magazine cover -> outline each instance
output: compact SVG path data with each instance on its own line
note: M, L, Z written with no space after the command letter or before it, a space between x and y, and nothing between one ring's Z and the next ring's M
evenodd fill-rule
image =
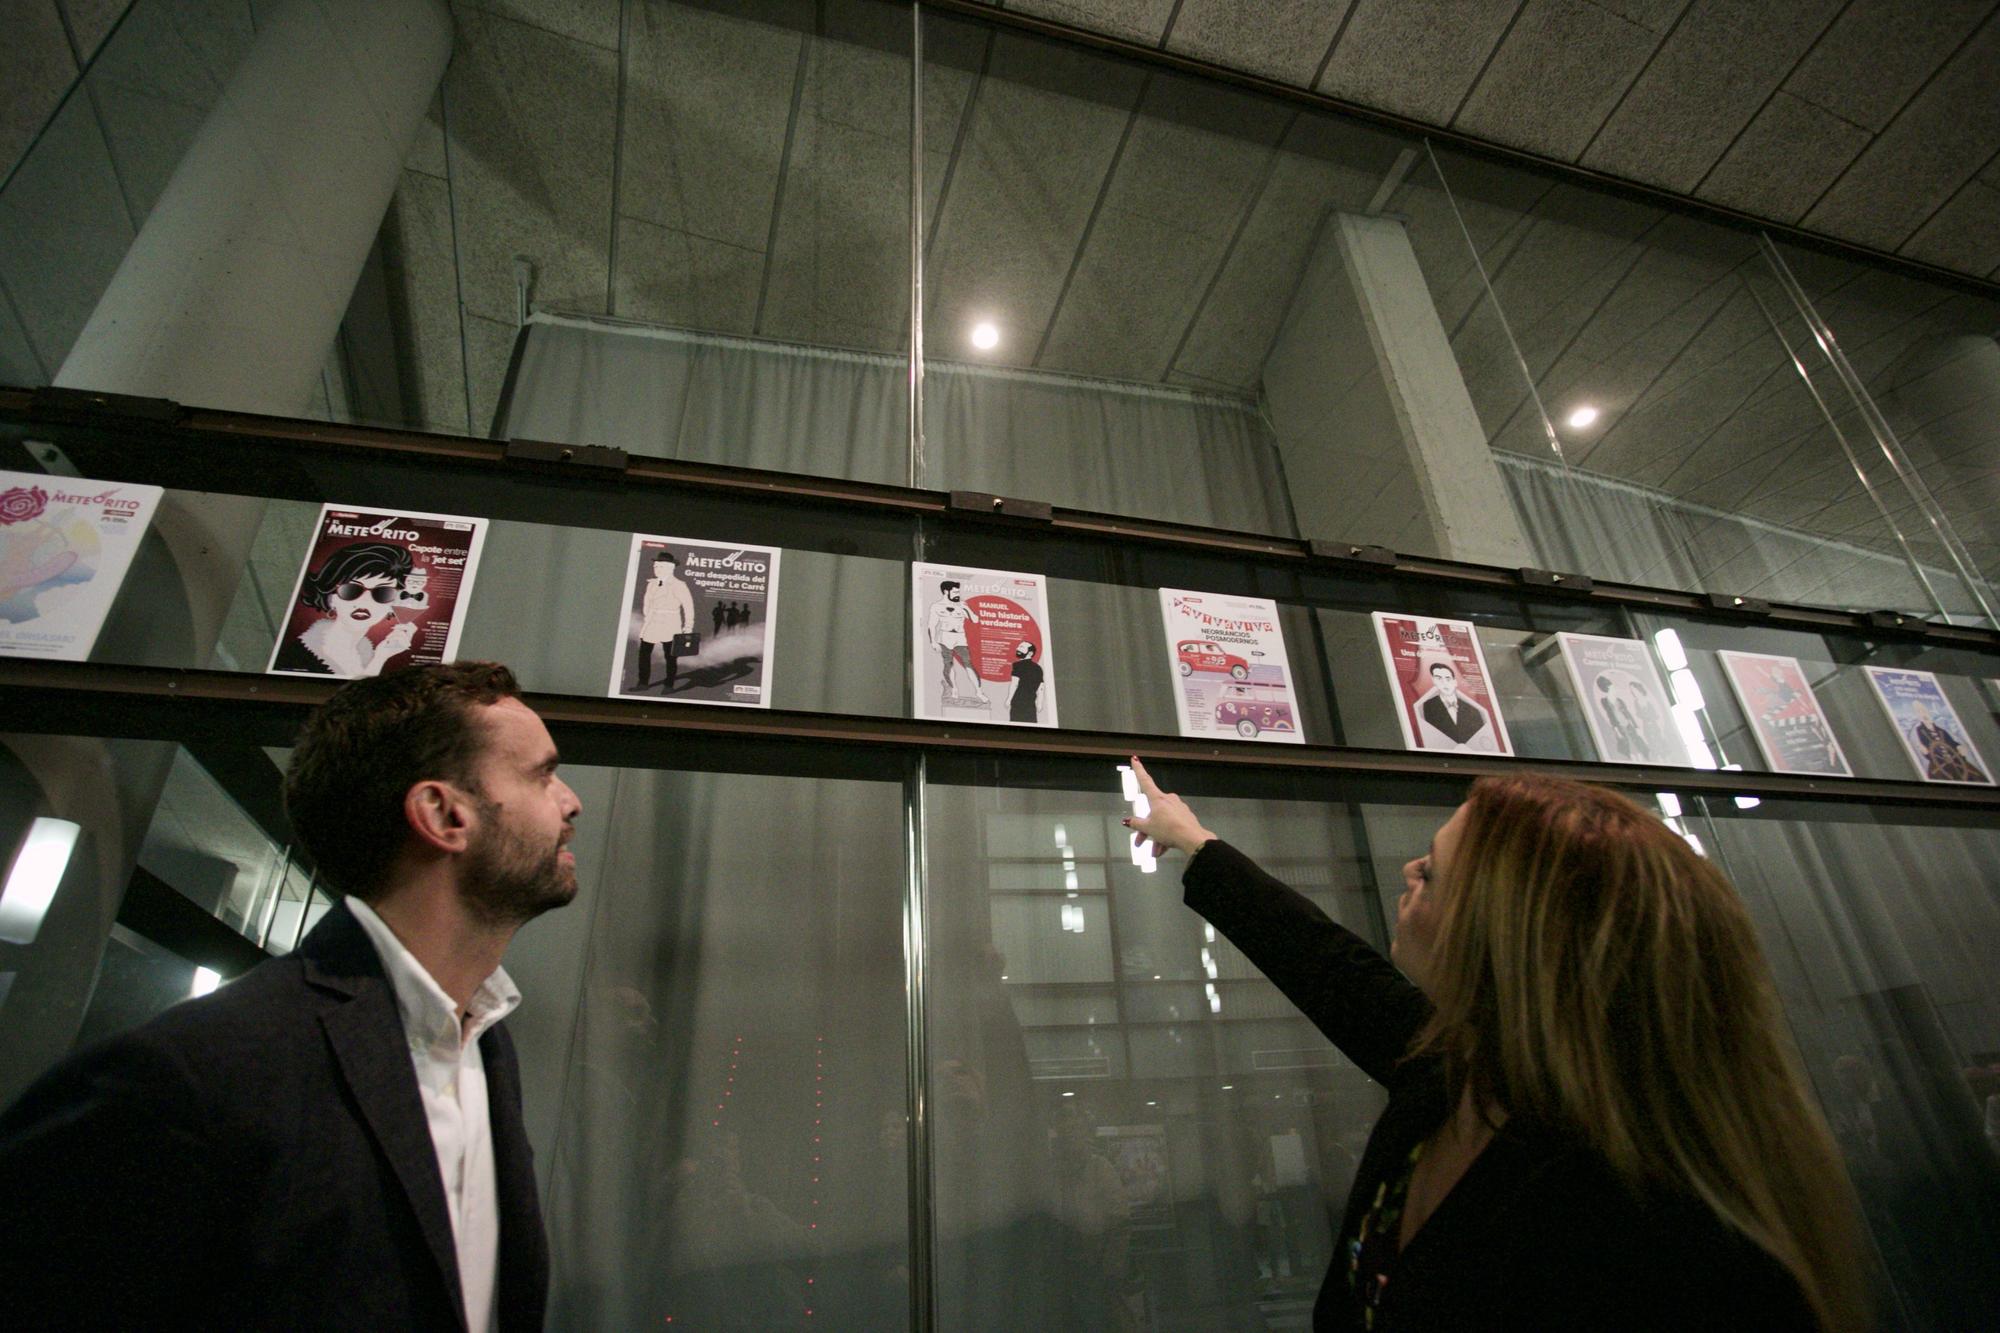
M629 552L608 692L611 696L746 707L770 707L771 663L781 552L774 548L639 534L633 537Z
M1717 654L1766 764L1775 772L1853 776L1799 661L1789 657L1719 649Z
M1464 621L1375 612L1373 617L1382 659L1397 706L1405 747L1412 750L1467 751L1502 755L1512 753L1500 710L1491 692L1490 676L1472 623Z
M307 553L267 670L274 674L350 679L378 675L383 671L453 661L488 524L479 518L325 505L321 510L312 547Z
M0 653L80 662L88 657L163 492L157 487L106 483L38 473L0 472Z
M1178 678L1177 704L1182 737L1209 737L1233 734L1247 740L1300 744L1304 743L1287 655L1274 601L1164 588L1159 591L1167 651Z
M1877 697L1923 782L1965 785L1995 785L1990 770L1971 743L1960 719L1932 672L1910 669L1864 666L1864 670Z
M1564 632L1557 635L1561 652L1600 759L1607 762L1693 766L1671 712L1671 697L1659 675L1647 645L1643 641Z
M916 716L923 719L1053 727L1058 725L1054 651L1050 635L1045 583L1041 575L919 563L912 568L912 663Z

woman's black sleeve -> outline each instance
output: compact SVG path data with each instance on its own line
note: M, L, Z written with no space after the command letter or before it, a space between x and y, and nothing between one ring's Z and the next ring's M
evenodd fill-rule
M1389 961L1355 934L1332 921L1311 901L1266 873L1245 855L1218 839L1203 846L1183 874L1184 901L1224 935L1365 1074L1385 1084L1432 1011L1428 998Z

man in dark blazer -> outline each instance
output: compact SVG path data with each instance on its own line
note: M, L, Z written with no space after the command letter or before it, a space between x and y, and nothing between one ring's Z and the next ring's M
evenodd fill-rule
M464 663L410 670L345 686L306 725L286 780L294 831L325 881L346 892L293 953L56 1067L0 1118L0 1308L9 1327L539 1330L549 1270L513 1046L499 1019L520 998L498 963L510 937L526 919L575 896L574 860L565 848L581 805L557 775L555 747L504 666Z

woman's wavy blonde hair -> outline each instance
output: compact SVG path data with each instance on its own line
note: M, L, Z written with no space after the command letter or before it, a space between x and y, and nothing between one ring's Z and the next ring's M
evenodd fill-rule
M1567 1128L1582 1135L1635 1190L1668 1188L1691 1193L1792 1272L1827 1331L1864 1327L1867 1307L1856 1202L1834 1143L1782 1031L1775 987L1744 905L1726 877L1656 818L1619 794L1568 780L1526 775L1482 779L1470 790L1467 819L1441 889L1430 976L1437 1009L1414 1051L1443 1055L1455 1088L1468 1088L1477 1107Z

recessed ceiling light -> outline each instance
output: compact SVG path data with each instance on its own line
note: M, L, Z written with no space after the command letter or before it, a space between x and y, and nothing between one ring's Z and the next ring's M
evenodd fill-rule
M970 340L973 346L980 350L990 350L996 347L1000 340L1000 332L996 324L990 320L976 323L971 331Z
M1600 414L1596 406L1584 405L1574 409L1567 419L1567 425L1573 429L1585 429L1592 425L1599 419Z

